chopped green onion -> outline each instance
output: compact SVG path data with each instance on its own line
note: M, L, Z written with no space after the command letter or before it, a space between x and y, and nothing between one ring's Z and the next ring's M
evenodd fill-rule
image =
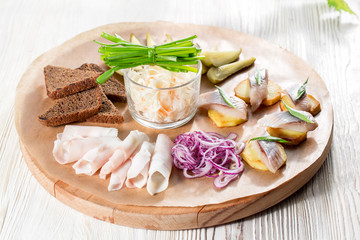
M102 84L106 82L114 73L114 72L119 70L121 69L117 67L113 67L115 68L112 68L108 70L98 77L96 81L97 81L98 84Z
M193 44L192 40L196 38L196 35L161 45L149 47L132 43L126 41L116 34L112 35L104 32L100 35L102 37L112 42L113 43L102 43L96 40L93 41L100 45L98 52L101 54L101 58L105 63L106 65L114 67L103 74L97 79L97 83L103 83L114 74L114 72L121 69L135 67L141 65L157 65L170 71L179 72L198 72L197 68L189 66L197 64L199 60L204 57L197 55L202 51Z
M282 100L281 100L283 104L290 114L297 118L299 118L299 119L309 123L314 123L314 122L310 120L310 119L299 111L294 109L289 106Z
M309 76L302 86L300 86L299 90L298 88L297 96L295 100L296 101L302 98L303 94L304 95L306 91L306 86L308 82Z
M256 137L249 140L250 141L256 140L267 141L275 141L281 143L288 143L290 142L284 139L272 136L262 136L260 137Z
M215 86L218 90L224 101L230 106L231 106L231 107L236 109L236 108L229 97L219 86L215 85Z

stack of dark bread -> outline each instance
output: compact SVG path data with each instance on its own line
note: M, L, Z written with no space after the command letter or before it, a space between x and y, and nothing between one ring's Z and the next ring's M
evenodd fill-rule
M46 126L55 126L82 121L106 123L114 124L123 122L124 118L120 112L111 101L126 102L126 96L125 89L122 83L112 77L105 83L100 85L96 83L97 77L101 75L104 71L101 67L95 64L85 63L76 69L72 69L49 65L44 68L45 83L48 97L55 100L55 104L42 114L38 116L39 121Z

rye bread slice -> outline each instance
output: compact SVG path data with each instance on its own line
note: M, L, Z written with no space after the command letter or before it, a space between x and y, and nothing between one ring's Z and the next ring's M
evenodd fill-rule
M105 94L110 100L118 102L126 102L126 94L124 85L113 77L110 77L105 83L100 85L103 90ZM97 64L89 63L84 63L86 64L82 64L79 68L76 68L80 70L91 71L95 71L101 73L101 74L105 72L105 70L98 65Z
M102 104L99 87L98 87L76 93L55 101L54 105L44 113L38 116L39 121L43 124L47 126L56 126L79 121L83 121L99 112L101 108Z
M88 122L92 122L105 123L116 124L121 123L125 120L124 119L120 112L115 106L107 97L104 93L100 87L100 94L102 102L102 105L100 111L96 114L85 120Z
M77 70L55 66L49 65L44 68L45 82L46 87L48 96L53 99L59 99L78 92L95 87L97 86L96 79L100 74L95 71L89 71Z

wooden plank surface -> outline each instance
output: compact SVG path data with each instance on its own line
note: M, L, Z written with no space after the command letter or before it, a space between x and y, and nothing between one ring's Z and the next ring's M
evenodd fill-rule
M360 183L359 172L360 168L359 131L360 84L358 79L360 74L360 27L358 18L345 14L340 14L328 8L325 0L281 1L282 0L254 1L183 1L122 1L91 1L79 0L49 1L1 0L0 5L0 77L2 85L0 89L1 102L0 113L0 239L225 239L356 239L360 234ZM13 106L16 86L22 74L28 66L37 56L81 32L109 23L127 21L156 21L159 20L204 24L230 28L257 36L272 42L296 54L310 64L322 77L326 83L331 95L334 111L334 133L332 147L324 165L310 182L289 198L277 205L263 212L239 221L216 227L179 231L158 231L127 228L100 221L80 213L63 204L48 194L31 174L23 160L14 123ZM356 0L346 0L354 11L360 14L360 2Z

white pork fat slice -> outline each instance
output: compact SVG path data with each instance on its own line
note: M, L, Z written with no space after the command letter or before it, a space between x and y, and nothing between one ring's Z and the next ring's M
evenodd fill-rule
M62 141L74 139L78 138L99 137L111 136L112 137L117 137L118 133L118 129L114 128L110 128L93 126L86 126L70 125L66 125L62 134L61 139Z
M172 166L173 159L171 154L171 150L174 144L168 136L164 134L159 134L155 146L154 153L151 160L149 172L149 176L147 184L147 191L152 195L164 191L168 187Z
M116 148L118 148L122 142L121 141L120 139L116 138L112 138L112 141L107 142L102 144L97 147L96 147L85 153L85 155L73 165L74 170L75 168L76 174L83 174L91 176L106 163L113 154Z
M55 160L61 164L65 164L74 162L80 159L85 153L99 145L104 142L113 141L107 138L117 138L118 130L115 128L110 128L98 127L86 126L66 125L64 129L63 133L57 134L57 139L54 143L53 153Z
M131 165L127 173L126 187L130 188L141 188L145 186L148 178L148 173L150 164L151 156L154 150L154 144L147 141L145 141L141 146L141 147L138 153L133 157L131 161Z
M87 138L82 138L70 140L62 141L57 139L54 143L53 155L56 161L61 164L66 164L71 163L77 161L84 156L85 153L98 146L104 143L113 141L117 141L117 137L91 137Z
M108 191L112 191L119 190L123 187L127 174L128 170L129 169L131 165L131 161L127 161L111 173L110 182L108 187Z
M105 179L107 175L114 171L116 169L124 163L135 151L144 141L149 141L149 138L145 133L134 130L129 133L129 134L116 149L115 153L114 151L114 156L111 156L110 160L103 166L100 172L100 178Z

